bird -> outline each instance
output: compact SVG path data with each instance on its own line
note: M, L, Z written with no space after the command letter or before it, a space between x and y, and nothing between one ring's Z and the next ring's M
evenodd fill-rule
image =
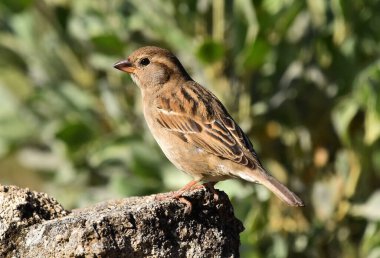
M128 58L114 64L114 68L128 73L141 92L144 117L151 133L167 158L180 170L190 175L193 180L177 191L174 197L180 197L186 192L203 185L213 188L216 183L223 180L235 178L255 183L262 184L289 206L304 206L303 201L294 193L276 179L264 168L257 155L250 140L228 112L220 100L210 91L192 79L176 56L169 50L154 46L145 46L133 51Z

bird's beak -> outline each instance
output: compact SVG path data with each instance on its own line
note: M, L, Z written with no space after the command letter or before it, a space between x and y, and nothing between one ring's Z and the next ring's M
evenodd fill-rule
M123 60L121 61L120 61L114 64L114 68L115 68L128 73L132 73L134 72L136 68L133 65L129 60Z

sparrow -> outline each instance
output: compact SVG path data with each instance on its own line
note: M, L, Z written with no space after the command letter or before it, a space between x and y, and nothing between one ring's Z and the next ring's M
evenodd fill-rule
M301 199L271 175L262 165L249 139L239 126L230 115L219 99L210 91L192 79L176 56L166 49L152 46L146 46L136 50L125 60L120 61L114 64L115 68L130 74L133 81L141 90L144 117L153 136L168 159L180 170L192 176L193 180L176 192L176 197L180 197L184 193L196 187L198 183L203 182L213 189L214 184L220 181L233 178L239 178L247 181L261 184L265 186L283 201L291 206L304 206Z

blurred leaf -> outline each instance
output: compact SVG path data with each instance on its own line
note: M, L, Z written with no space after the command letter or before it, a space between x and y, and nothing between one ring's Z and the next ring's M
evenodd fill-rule
M21 164L27 168L29 168L40 171L53 171L58 169L63 163L63 157L59 155L56 151L49 150L33 147L25 147L24 149L20 150L18 154L18 158Z
M378 175L380 174L380 149L376 149L373 154L372 157L373 163Z
M221 43L213 41L214 40L208 39L201 44L197 51L197 55L203 62L208 63L213 63L220 60L224 57L224 51L225 53L224 47Z
M3 6L8 8L12 11L18 13L16 12L20 12L29 7L35 1L31 0L2 0L1 4L0 2L0 6L3 5Z
M243 221L246 229L241 236L243 257L377 257L380 240L380 229L374 205L369 210L376 222L368 218L364 204L352 204L352 200L360 200L379 189L380 109L380 64L379 53L380 31L380 0L334 1L321 0L298 1L294 0L180 1L61 1L3 0L0 5L0 175L2 182L30 184L35 175L42 175L39 188L47 191L69 208L126 195L143 195L182 187L189 179L168 162L145 126L141 104L141 96L136 87L124 87L132 83L130 77L114 71L112 64L142 45L155 45L170 49L181 61L197 81L214 89L214 93L223 99L227 109L254 142L256 150L276 177L299 194L308 205L301 209L286 207L264 187L231 179L216 186L227 191L233 202L236 215ZM349 212L352 205L359 210L360 217Z
M338 135L345 143L349 143L350 142L349 131L348 133L349 126L352 120L358 111L359 110L359 106L357 102L353 99L351 98L347 98L340 101L337 106L335 106L332 112L332 121L334 125L336 131Z
M337 205L339 201L339 197L341 193L340 184L340 178L336 177L332 177L327 181L323 181L315 183L313 189L312 196L312 200L315 211L317 217L320 221L324 222L332 218L334 214Z
M285 257L283 258L288 257L288 246L286 243L286 241L283 237L279 236L275 236L274 241L272 252L268 257L274 257L278 258Z
M365 230L362 241L361 242L360 251L360 255L363 257L370 257L372 258L379 257L380 247L380 230L379 223L375 222L369 222L366 227Z
M120 40L119 38L114 35L99 35L91 38L91 40L95 47L97 51L101 52L108 55L117 55L122 56L123 54L123 44Z
M73 151L77 151L81 146L87 143L92 139L94 135L94 131L86 124L80 121L70 121L65 123L64 123L62 127L56 134L57 138L58 138L65 142L69 148Z
M88 109L94 106L94 100L93 96L89 95L86 91L78 87L79 86L72 83L69 83L65 82L58 86L59 87L55 91L60 99L65 101L66 104L72 105L73 108L79 109L83 110Z
M326 1L320 0L311 0L307 1L311 16L313 22L316 27L319 27L325 24L326 16Z
M376 247L370 251L368 255L369 256L365 256L368 258L375 258L380 257L380 247Z
M337 156L335 160L335 170L337 175L342 181L343 187L341 194L348 198L350 198L354 195L357 190L358 184L359 179L362 172L362 168L360 162L358 158L358 154L351 150L342 150L336 153Z
M366 114L365 125L365 132L364 141L369 145L373 144L380 136L380 113L378 113L375 111L370 111Z
M8 48L1 45L1 43L5 43L0 39L0 56L2 57L0 60L0 66L6 66L10 67L15 66L19 69L24 72L27 70L27 65L20 55L13 50ZM3 35L1 36L5 37L5 35ZM5 42L4 38L3 39Z
M254 44L250 47L245 50L243 64L244 69L255 69L261 66L264 62L270 49L269 45L264 41L260 39L257 39Z
M3 144L7 143L10 144L15 141L16 142L29 136L34 133L34 125L33 120L29 120L29 118L26 113L20 108L20 104L18 99L5 88L0 84L0 138L4 140Z
M380 190L378 190L374 192L364 204L357 204L353 205L351 209L351 213L352 215L361 217L374 221L380 221Z
M57 6L54 11L57 18L57 20L62 28L65 30L67 29L67 27L70 17L71 13L71 9L67 6L61 5L62 6Z
M31 81L29 77L26 76L24 71L19 71L21 70L11 67L4 67L4 68L0 70L0 83L4 85L14 94L16 98L20 98L21 100L26 99L32 95L33 91L33 86Z
M379 94L380 90L380 61L378 60L371 64L361 71L357 77L354 83L354 93L356 98L367 112L365 118L365 131L364 140L369 146L380 137L380 98Z

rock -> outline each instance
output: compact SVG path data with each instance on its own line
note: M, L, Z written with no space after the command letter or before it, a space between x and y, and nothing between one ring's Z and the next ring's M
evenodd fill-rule
M86 208L67 211L54 199L44 194L12 186L0 186L0 257L239 257L239 234L244 229L241 222L235 218L232 206L225 192L218 192L217 201L213 193L205 189L190 192L185 198L193 205L190 211L185 203L175 199L166 199L158 201L166 194L138 197L134 197L104 202Z

